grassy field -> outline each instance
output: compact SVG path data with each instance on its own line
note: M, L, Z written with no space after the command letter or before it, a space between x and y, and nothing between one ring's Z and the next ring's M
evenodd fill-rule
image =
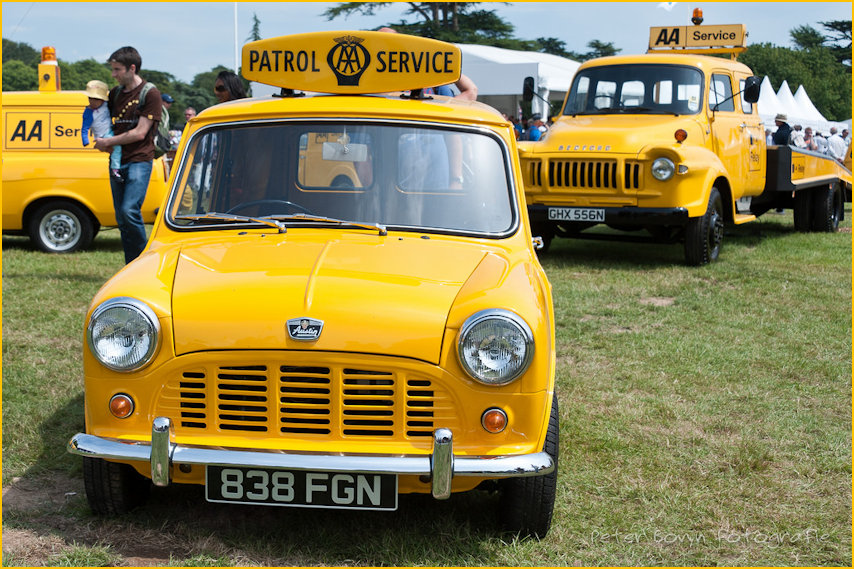
M440 503L424 497L405 497L394 514L237 507L206 503L198 488L156 489L148 506L130 516L110 520L91 516L83 496L80 459L64 453L67 439L82 428L81 345L85 307L97 289L123 263L116 231L100 234L92 251L65 257L37 254L22 238L3 238L3 565L161 565L184 566L257 565L559 566L588 565L851 565L851 213L849 205L842 233L801 235L793 231L791 215L766 215L761 221L729 230L719 262L699 269L682 266L682 247L557 240L543 262L553 285L557 320L558 389L561 406L561 449L558 499L552 531L544 541L518 540L497 533L496 496L475 492Z

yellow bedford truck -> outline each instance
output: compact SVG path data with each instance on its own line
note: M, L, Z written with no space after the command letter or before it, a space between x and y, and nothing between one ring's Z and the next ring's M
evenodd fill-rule
M82 145L81 132L83 111L89 101L84 91L60 91L59 69L47 48L43 52L44 63L39 66L39 92L3 92L2 97L2 233L28 235L36 246L45 252L68 253L87 248L101 227L114 227L116 222L108 173L108 155L95 150L93 136L88 147ZM162 158L155 161L147 194L142 209L143 221L152 224L166 194L167 167Z
M651 29L649 54L609 57L588 61L578 68L560 117L540 142L519 143L531 229L547 248L553 237L638 239L628 234L583 231L601 223L621 231L642 231L654 242L683 242L686 262L698 266L718 259L726 223L747 223L773 208L793 208L796 228L806 231L835 231L844 214L844 200L850 201L851 171L825 155L783 146L766 147L764 128L757 109L760 83L748 67L733 60L705 55L709 53L735 54L743 47L710 47L722 37L731 44L744 44L744 26L697 26Z
M500 500L479 512L511 532L542 537L550 530L557 484L559 418L555 382L554 320L550 285L533 249L513 128L497 111L479 103L423 94L425 88L454 82L460 77L461 53L455 45L399 34L354 31L301 34L252 42L243 46L243 76L282 88L282 96L234 101L208 108L189 123L178 149L169 194L145 251L103 286L88 309L83 354L86 430L72 437L68 450L82 457L86 495L94 513L119 515L145 503L152 485L193 484L204 488L207 501L230 504L373 510L397 510L401 494L426 494L442 500L479 488L499 492Z

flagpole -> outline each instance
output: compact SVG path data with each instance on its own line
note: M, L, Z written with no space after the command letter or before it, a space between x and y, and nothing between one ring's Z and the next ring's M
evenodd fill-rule
M238 35L238 23L237 6L237 2L233 2L234 19L234 73L237 74L239 73L239 60Z

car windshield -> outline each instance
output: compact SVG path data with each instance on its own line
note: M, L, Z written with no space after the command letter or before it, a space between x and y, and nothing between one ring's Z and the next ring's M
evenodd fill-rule
M574 78L564 111L564 115L610 114L697 114L702 107L703 75L698 69L676 65L633 64L592 67L578 72Z
M323 121L313 123L282 121L273 123L236 125L203 130L190 141L169 206L169 224L180 229L205 229L276 222L284 228L310 225L334 227L362 226L415 231L457 232L496 236L509 233L518 221L510 179L507 149L497 136L480 131L386 123Z

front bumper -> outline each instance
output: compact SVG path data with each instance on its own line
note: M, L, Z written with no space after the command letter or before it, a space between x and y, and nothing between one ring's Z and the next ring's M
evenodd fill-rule
M103 438L83 433L76 434L68 443L68 452L82 456L121 461L139 461L151 463L151 481L158 486L167 486L170 482L170 473L172 464L213 465L232 467L256 467L348 473L387 474L425 476L430 477L432 495L437 499L447 499L451 493L451 481L454 476L489 477L501 478L546 475L555 469L553 458L546 452L505 456L454 456L453 451L453 435L449 429L439 428L433 432L433 447L431 455L408 456L404 455L337 455L215 448L190 447L175 444L171 419L159 416L152 422L152 437L150 443Z

